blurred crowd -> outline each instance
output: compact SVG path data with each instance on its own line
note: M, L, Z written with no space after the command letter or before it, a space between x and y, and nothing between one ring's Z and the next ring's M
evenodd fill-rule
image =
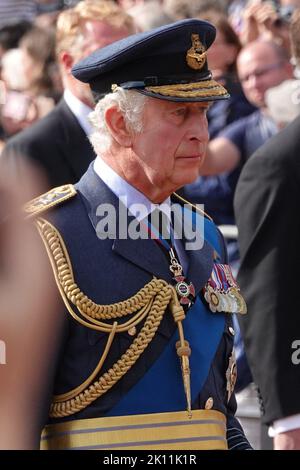
M23 159L32 161L45 172L45 189L67 183L76 183L95 156L86 137L91 129L87 116L93 108L93 98L88 87L71 76L71 67L80 59L98 48L138 31L143 31L181 19L194 17L210 21L217 27L217 38L207 53L209 66L215 78L224 85L231 95L228 101L218 101L209 109L208 116L210 139L206 161L197 180L181 189L181 194L194 203L205 204L205 209L218 225L235 225L233 202L235 191L242 169L253 153L300 114L300 0L115 0L99 0L97 8L94 0L79 2L75 0L0 0L0 165L13 163L16 179L20 173ZM239 256L236 239L228 239L229 260L233 266L238 266ZM252 380L246 373L240 377L246 381L237 385L242 389ZM25 195L32 197L41 190L33 185ZM69 142L73 144L72 151L66 148Z

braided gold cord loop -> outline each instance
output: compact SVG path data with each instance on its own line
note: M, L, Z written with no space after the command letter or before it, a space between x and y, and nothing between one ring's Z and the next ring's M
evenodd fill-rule
M57 229L50 223L42 219L38 219L38 229L45 244L59 289L65 302L65 297L75 306L81 314L89 323L80 318L75 312L68 309L73 317L83 325L104 332L110 332L112 326L98 320L107 320L119 318L138 312L135 317L131 318L128 322L118 325L117 332L126 331L134 326L146 316L150 304L154 298L161 290L163 286L168 285L164 280L153 279L142 288L132 297L123 301L114 304L104 305L97 304L87 297L79 288L75 282L71 262L67 251L63 241ZM66 301L65 303L68 308Z
M184 337L184 333L182 323L185 317L185 312L180 304L177 296L174 287L171 287L175 293L170 304L171 311L178 328L179 336L179 341L176 342L176 347L177 355L179 356L181 364L182 376L185 394L186 395L187 407L188 414L191 418L191 391L190 376L189 357L191 354L191 350L188 343Z
M173 307L179 325L184 317L184 312L178 310L178 301L175 289L164 280L154 278L132 297L118 303L107 305L100 305L95 303L84 294L75 283L70 259L63 240L58 231L52 224L40 218L37 222L38 229L46 248L53 270L56 282L67 309L74 319L86 327L110 333L111 338L96 368L83 384L64 394L55 396L50 411L50 416L55 418L69 416L85 408L100 397L115 385L130 369L136 362L152 340L170 303ZM106 372L95 381L91 383L100 370L107 355L114 334L121 331L127 331L140 322L145 318L145 322L138 335L120 359ZM134 313L134 317L120 325L102 323L99 319L106 320L124 317ZM86 320L79 317L70 304L71 302Z
M50 412L50 416L55 418L67 416L75 413L85 408L105 393L117 383L130 369L136 362L153 338L158 328L164 313L170 301L173 292L166 285L162 292L157 295L150 313L143 327L138 335L128 349L114 365L87 389L72 399L61 402L53 402Z
M109 352L111 346L115 335L116 331L117 322L114 322L112 330L109 335L106 346L102 355L96 367L92 373L82 384L66 393L58 395L54 395L53 400L56 403L60 402L64 402L73 398L74 398L82 392L90 385L92 381L99 373Z

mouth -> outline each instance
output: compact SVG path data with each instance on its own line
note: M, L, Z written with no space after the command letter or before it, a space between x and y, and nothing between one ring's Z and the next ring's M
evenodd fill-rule
M257 90L255 90L254 95L260 98L260 97L264 96L264 92Z
M190 155L186 156L181 156L177 157L177 159L182 161L184 160L186 162L200 161L203 157L203 155Z

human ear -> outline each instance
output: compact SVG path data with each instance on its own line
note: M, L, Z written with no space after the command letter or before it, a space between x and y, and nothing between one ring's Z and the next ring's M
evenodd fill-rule
M105 118L106 124L111 134L115 140L120 146L129 148L132 144L132 135L128 129L126 125L125 119L123 114L117 106L112 106L105 111Z
M71 70L74 64L74 59L71 54L70 54L67 52L62 52L59 57L59 61L67 72L71 74Z

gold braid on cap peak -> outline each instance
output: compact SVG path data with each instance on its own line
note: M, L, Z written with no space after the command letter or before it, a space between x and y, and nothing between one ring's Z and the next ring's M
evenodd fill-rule
M105 349L95 369L83 383L66 393L54 396L49 415L54 418L69 416L76 413L85 408L108 391L130 370L153 339L169 306L179 331L179 340L176 345L177 353L180 358L184 388L187 404L188 413L191 413L190 373L189 364L190 347L184 337L182 322L185 317L185 313L178 300L175 288L162 279L154 278L134 295L127 299L117 303L106 305L96 304L83 293L75 282L71 262L64 242L58 230L46 220L39 218L36 222L39 233L44 243L52 268L57 286L66 307L72 318L85 327L109 334ZM116 333L133 330L144 318L145 321L140 331L129 347L116 363L106 372L97 378L107 356ZM131 314L135 314L124 323L118 324L116 320ZM106 320L114 320L112 324L103 322ZM75 307L81 316L73 308Z
M184 84L165 85L157 86L151 86L145 87L145 90L154 93L160 94L164 96L170 96L186 98L194 97L198 97L223 96L228 94L227 90L221 85L217 82L213 80L205 80L207 81L202 81Z

